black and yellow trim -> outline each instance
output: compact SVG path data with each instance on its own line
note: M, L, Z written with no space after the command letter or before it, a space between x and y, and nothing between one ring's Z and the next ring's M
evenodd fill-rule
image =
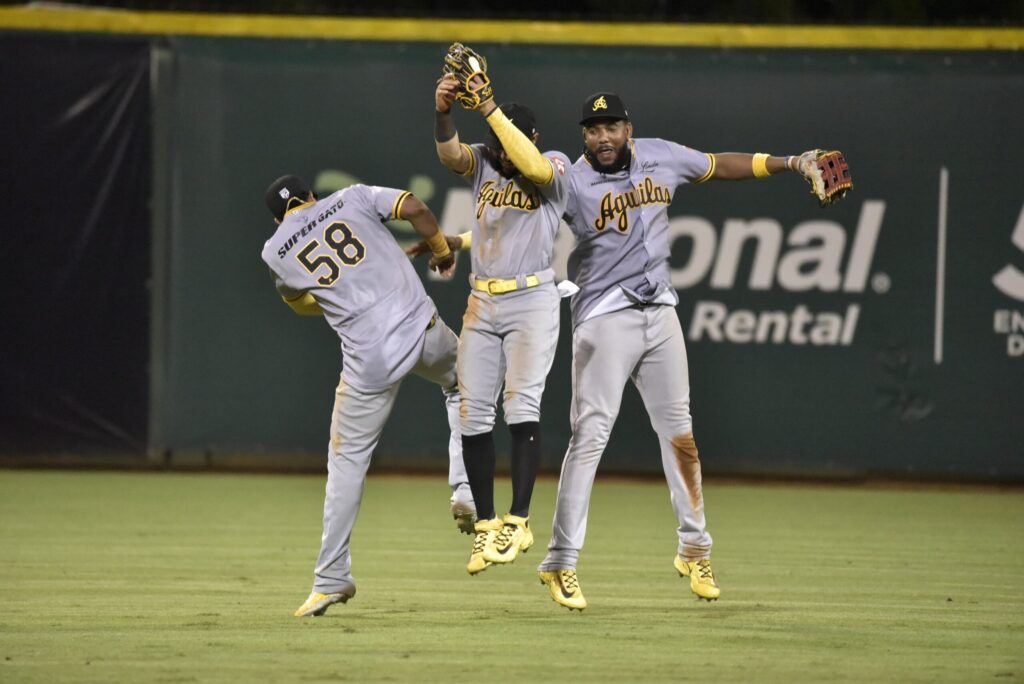
M154 12L50 6L25 6L0 9L0 29L141 34L161 34L344 40L439 42L477 42L669 47L924 50L1024 50L1024 28L952 28L857 26L809 26L714 24L681 24L589 22L394 19L350 17L307 17L174 12Z
M291 213L313 204L313 201L305 200L301 200L293 197L287 201L287 208L282 217L282 219ZM301 203L291 206L293 202L298 200Z
M405 191L397 197L393 205L393 208L391 214L392 218L398 220L402 219L400 212L403 204L406 199L413 194L409 191Z
M714 174L716 167L716 160L714 154L706 153L705 154L709 161L709 165L707 171L700 177L693 181L694 184L702 183L710 179Z
M476 154L472 147L464 143L460 143L460 147L464 149L468 153L470 160L469 168L463 172L458 175L460 175L468 177L474 175L477 163Z

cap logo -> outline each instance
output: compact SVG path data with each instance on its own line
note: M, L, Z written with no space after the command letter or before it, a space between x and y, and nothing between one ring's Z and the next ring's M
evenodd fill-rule
M286 188L282 188L279 190L279 194L283 199L287 199L290 197L290 193L289 189L285 187Z
M597 111L601 109L608 109L608 106L604 96L601 96L595 100L591 111Z

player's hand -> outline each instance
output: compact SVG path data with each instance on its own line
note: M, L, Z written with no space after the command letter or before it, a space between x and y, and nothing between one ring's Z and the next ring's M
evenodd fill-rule
M491 97L483 101L476 111L477 111L486 118L496 107L493 97ZM471 77L469 82L470 86L477 90L482 90L484 87L489 85L492 81L486 81L478 75Z
M455 256L455 252L451 252L443 257L432 256L428 263L428 267L436 272L444 278L449 278L454 274Z
M408 256L415 258L423 254L430 254L431 250L425 239L407 248L405 252ZM451 252L454 253L462 249L462 239L458 236L445 235L445 238Z
M459 82L452 74L445 74L438 81L435 93L435 107L438 112L445 113L450 112L451 108L459 89Z

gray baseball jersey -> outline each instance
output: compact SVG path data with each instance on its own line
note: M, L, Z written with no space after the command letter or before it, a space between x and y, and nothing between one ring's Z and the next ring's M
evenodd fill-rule
M508 279L536 274L540 285L493 296L475 289L470 294L459 342L458 375L462 404L461 433L466 436L484 433L494 428L496 399L504 384L503 409L507 425L539 420L541 397L554 356L559 327L559 297L552 280L551 262L554 240L568 197L570 166L567 156L552 150L542 155L552 164L553 176L549 184L538 186L520 174L512 179L505 178L487 161L485 144L465 145L471 154L471 166L463 175L473 187L476 197L476 219L471 250L473 277Z
M408 259L383 222L395 218L408 191L355 184L314 203L289 212L264 247L262 257L271 270L277 290L288 300L309 291L323 310L327 320L340 337L344 361L343 379L350 385L364 390L387 387L403 377L417 363L424 332L436 310Z
M567 156L557 150L542 153L553 164L554 176L549 185L537 186L521 175L513 179L506 179L486 161L486 145L475 144L468 147L473 161L464 176L471 185L476 199L476 214L471 251L473 273L480 278L506 278L542 272L550 267L555 236L568 199L570 162Z
M565 217L577 239L577 244L568 260L568 276L581 289L571 300L574 327L596 312L607 313L627 307L636 302L678 303L670 278L667 210L677 187L686 183L698 183L707 179L713 171L712 158L708 155L672 142L660 139L632 139L632 161L629 168L614 174L603 174L593 169L584 156L574 164L570 181L572 190Z
M575 163L571 180L572 191L566 217L578 243L569 260L569 276L581 289L573 298L573 399L571 407L572 436L561 471L549 552L539 569L575 568L585 537L589 500L598 464L619 411L624 384L631 379L638 388L659 439L661 458L677 520L678 554L688 560L709 557L712 540L705 527L700 465L693 446L687 359L682 330L673 307L679 301L670 281L667 209L678 185L704 181L714 173L714 157L659 138L633 140L630 167L616 174L601 174L583 156Z

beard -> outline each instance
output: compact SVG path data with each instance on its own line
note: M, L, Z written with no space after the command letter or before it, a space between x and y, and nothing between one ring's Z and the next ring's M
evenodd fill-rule
M498 174L507 179L512 179L519 175L519 171L514 165L510 165L509 169L505 169L503 165L498 151L488 146L485 149L485 159L489 164Z
M600 173L605 174L611 174L616 173L628 167L631 161L631 153L628 139L618 151L614 160L608 164L602 164L588 147L584 146L584 155L594 169Z

